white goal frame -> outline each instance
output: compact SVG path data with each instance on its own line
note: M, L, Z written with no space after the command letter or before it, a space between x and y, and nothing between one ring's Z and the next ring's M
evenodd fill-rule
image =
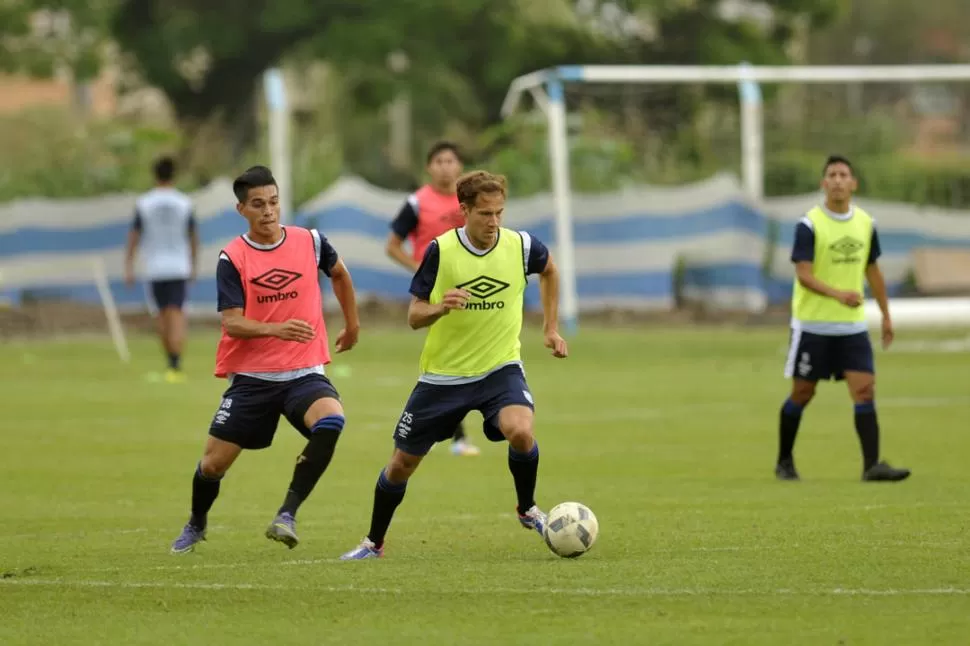
M555 208L556 256L561 276L560 314L565 331L575 332L578 328L578 299L577 292L564 88L565 83L643 84L682 84L687 83L738 84L741 111L742 182L747 194L756 202L763 198L764 169L762 112L759 83L822 83L970 81L970 65L794 66L753 66L744 63L734 66L636 66L609 65L595 66L563 66L537 71L517 78L511 83L501 109L502 117L507 118L517 110L523 94L529 93L547 118L553 196Z

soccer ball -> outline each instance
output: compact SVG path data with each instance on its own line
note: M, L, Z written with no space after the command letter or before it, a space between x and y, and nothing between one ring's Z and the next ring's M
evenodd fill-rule
M579 502L565 502L557 505L549 512L543 534L544 540L552 552L561 557L568 558L576 558L591 549L598 537L598 522L596 517L589 508Z

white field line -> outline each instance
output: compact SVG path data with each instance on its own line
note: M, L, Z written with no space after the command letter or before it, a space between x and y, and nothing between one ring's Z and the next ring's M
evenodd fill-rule
M88 574L122 572L175 571L199 571L251 569L267 565L274 567L301 567L340 563L337 557L293 559L277 562L184 563L185 556L173 556L174 563L170 565L158 565L146 567L131 565L120 567L72 568L73 573ZM752 545L736 546L700 546L677 548L660 547L646 550L648 554L669 556L689 553L752 553L774 551L775 545ZM859 542L859 546L864 546L871 550L885 548L907 547L925 549L962 549L966 544L961 541L922 541L918 542L888 541L883 543ZM163 544L158 551L161 555L165 547ZM800 547L795 543L794 548Z
M427 593L451 596L464 594L473 595L519 594L533 596L541 595L575 597L633 597L748 596L851 596L874 597L903 596L970 596L970 588L956 588L952 587L903 589L893 588L880 589L860 588L777 589L657 588L505 588L481 586L447 590L423 590ZM256 590L294 590L294 586L250 583L126 581L8 578L0 580L0 585L17 586L141 589ZM334 593L350 593L402 596L414 595L415 589L354 586L311 586L300 589Z

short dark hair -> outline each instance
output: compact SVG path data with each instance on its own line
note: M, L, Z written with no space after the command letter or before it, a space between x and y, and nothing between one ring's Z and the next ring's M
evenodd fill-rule
M822 174L823 178L827 173L829 167L835 164L844 164L849 168L850 174L854 175L854 169L852 164L844 155L833 154L828 157L823 167Z
M457 196L460 203L470 207L474 206L480 194L501 192L503 197L507 197L507 180L505 176L492 174L486 171L479 170L467 173L458 178L457 185Z
M455 155L459 162L464 162L463 158L457 144L447 141L439 141L432 146L429 150L426 159L426 164L430 164L435 157L442 152L449 151Z
M173 180L175 173L175 163L173 158L169 156L164 156L156 160L153 166L153 172L157 181L162 182L169 182Z
M272 185L279 187L270 169L265 166L257 165L249 168L236 178L233 183L233 191L239 202L243 203L247 201L249 189Z

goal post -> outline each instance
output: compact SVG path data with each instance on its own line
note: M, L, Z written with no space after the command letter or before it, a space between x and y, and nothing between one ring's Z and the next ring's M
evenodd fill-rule
M268 113L267 124L268 145L270 161L274 176L279 184L280 206L280 221L284 224L291 224L294 215L292 188L293 184L292 179L290 133L290 105L284 73L278 68L270 68L264 72L263 79L264 97Z
M760 88L762 84L800 83L804 84L823 83L829 84L970 81L970 65L790 66L759 66L743 64L726 66L664 66L616 65L564 66L533 72L517 78L511 83L501 109L502 116L507 119L518 110L523 95L529 94L546 117L547 122L552 192L555 214L556 256L561 276L560 316L567 332L578 329L579 307L575 258L569 150L564 87L571 84L737 84L740 109L741 182L747 195L755 204L764 198L764 132Z

